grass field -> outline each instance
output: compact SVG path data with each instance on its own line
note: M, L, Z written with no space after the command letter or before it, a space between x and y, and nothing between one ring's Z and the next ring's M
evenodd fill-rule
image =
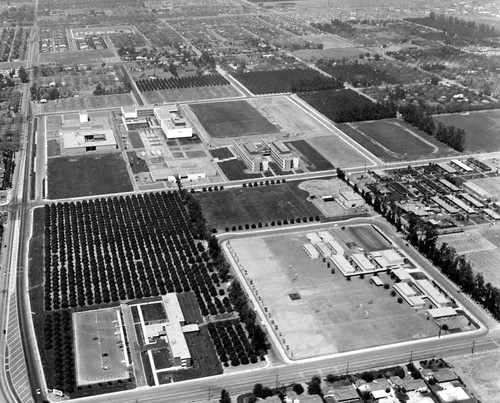
M132 191L133 189L123 158L120 153L114 153L110 154L98 154L91 156L65 157L52 158L48 160L48 199L54 199L67 198L125 192Z
M230 181L237 180L242 180L256 178L262 178L261 174L257 173L245 173L244 171L246 168L245 164L240 160L236 159L231 160L218 162L219 167L220 167L226 176Z
M368 276L363 279L358 278L348 281L339 273L334 274L321 259L311 260L304 251L302 245L307 242L306 233L297 233L288 235L260 237L230 240L231 246L241 265L248 272L247 277L251 279L261 302L271 314L269 319L274 321L285 342L289 347L288 354L293 353L293 358L297 359L341 352L428 337L437 335L439 330L436 324L426 319L425 309L416 311L407 304L397 302L397 298L391 297L390 290L375 286ZM390 278L385 274L378 275L384 283L392 284ZM292 299L290 294L298 294L301 299Z
M134 98L131 93L127 93L123 94L105 95L87 97L88 109L118 108L122 106L130 106L135 105Z
M157 320L167 320L167 317L162 301L152 303L144 304L139 305L143 315L143 318L145 322Z
M335 167L321 154L305 140L297 140L295 141L291 141L287 143L297 150L303 156L302 160L305 164L308 170L312 171L316 171L331 170Z
M277 133L278 129L273 125L254 108L248 103L244 101L235 101L231 102L224 102L197 104L189 105L193 111L201 124L210 136L218 138L233 137L241 137L255 135L265 135Z
M124 351L119 348L122 342L120 334L116 334L120 329L116 322L118 310L117 308L111 308L82 312L74 313L74 330L75 340L77 385L83 385L129 378L129 374L126 366L120 361L124 360Z
M192 292L183 293L177 294L177 297L185 320L187 324L198 323L202 323L203 319L194 293Z
M214 149L209 150L210 155L214 158L221 160L234 157L233 153L231 152L229 148L225 147Z
M143 144L142 140L138 131L129 131L127 134L130 141L134 149L139 148L144 148L144 144Z
M385 161L391 162L395 161L414 160L426 158L434 158L451 155L456 155L457 153L447 146L435 140L431 137L420 131L401 122L393 120L375 121L339 124L339 128L350 137L373 154Z
M186 333L185 338L189 348L193 361L193 368L181 371L177 371L173 373L173 378L175 382L185 380L221 374L223 372L222 367L207 329L206 327L202 326L199 332Z
M195 101L213 99L221 99L241 97L241 95L236 88L231 85L224 85L220 86L204 87L164 90L143 92L142 95L149 104L163 103L182 102L191 101Z
M196 196L201 203L208 223L209 228L214 227L220 229L227 227L249 224L268 223L272 221L296 218L322 216L319 210L310 202L306 200L308 193L298 188L299 181L277 185L263 186L248 188L235 188L217 192L196 193Z
M492 110L488 111L471 112L467 115L461 114L437 115L433 117L436 123L441 122L446 125L452 125L456 127L462 128L466 131L465 152L491 152L500 151L500 137L498 133L500 129L500 110Z
M303 60L308 61L312 61L317 60L323 58L334 58L339 60L345 58L358 58L361 53L365 53L368 51L364 48L352 47L331 47L336 44L326 41L325 43L328 48L322 49L310 49L300 50L293 52L293 55Z

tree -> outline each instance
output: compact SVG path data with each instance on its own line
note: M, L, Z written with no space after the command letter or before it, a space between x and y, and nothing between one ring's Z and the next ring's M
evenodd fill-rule
M297 395L301 395L304 391L304 389L302 385L300 384L294 384L293 386L293 390Z
M22 83L27 83L29 80L28 75L24 67L20 66L18 70L18 75Z
M321 378L318 376L314 376L311 380L311 381L308 385L308 394L311 395L315 394L318 395L322 395L321 382Z
M219 403L231 403L231 399L229 393L224 389L222 389L221 393L221 397L219 401Z

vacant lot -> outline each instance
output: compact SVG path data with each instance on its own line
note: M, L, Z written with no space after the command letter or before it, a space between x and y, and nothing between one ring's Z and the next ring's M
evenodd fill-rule
M195 195L201 203L209 226L221 229L228 227L248 224L269 223L273 221L301 217L322 216L318 209L310 202L306 200L308 196L308 192L298 189L299 181L276 185L263 186L248 188L236 188L215 192L199 193Z
M89 109L118 108L124 106L128 106L135 105L134 99L131 93L127 93L125 94L104 95L98 96L92 96L87 98L88 106Z
M344 168L357 167L361 167L365 164L370 165L374 164L369 159L365 157L348 143L335 134L326 136L318 137L307 140L307 142L317 150L321 150L321 154L335 166Z
M231 240L231 247L238 257L240 265L246 270L254 285L262 304L270 311L269 319L273 321L289 349L288 354L293 353L293 358L297 359L353 350L437 335L439 328L431 321L427 321L424 309L416 311L407 304L400 304L395 297L391 297L390 290L375 286L368 277L362 279L358 278L348 281L340 274L332 274L330 268L320 259L310 260L301 246L308 241L304 232L290 235ZM380 278L386 283L393 284L387 275L381 273ZM298 294L300 299L292 299L290 294Z
M452 125L456 127L462 128L466 131L465 152L491 152L500 151L500 137L498 133L500 129L500 110L489 110L491 111L472 112L468 114L460 114L438 115L433 117L436 122L441 122L446 125Z
M124 358L124 351L120 348L122 341L121 337L119 333L120 329L116 322L118 310L117 308L106 309L74 313L74 320L75 347L76 353L77 384L82 385L128 378L129 374L127 368L122 361Z
M76 197L107 194L132 191L133 189L123 158L118 152L111 154L96 154L92 156L64 157L52 158L48 160L48 195L49 199L71 198Z
M497 401L500 394L500 382L498 375L500 372L500 352L498 351L489 351L485 353L456 357L447 358L446 361L453 366L454 371L462 378L463 382L467 385L467 389L473 393L476 398L483 402L492 402Z
M422 132L402 122L391 120L350 123L340 124L339 128L350 137L378 157L389 162L395 161L414 160L425 158L433 158L457 154L453 150Z
M235 101L233 102L225 102L198 104L190 105L196 116L209 135L213 137L241 137L253 135L264 135L277 133L278 129L273 125L248 103L244 101Z

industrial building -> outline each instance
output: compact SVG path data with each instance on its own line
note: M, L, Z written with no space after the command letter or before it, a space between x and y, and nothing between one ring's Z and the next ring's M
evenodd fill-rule
M261 141L264 148L263 150L264 154L270 153L271 157L281 170L285 171L289 171L299 167L300 159L292 154L291 150L281 141L279 141L274 137L269 137L265 138L262 138Z
M167 139L186 138L192 137L193 134L192 129L187 123L186 119L183 118L181 112L178 107L174 105L164 106L154 108L154 115L161 127Z
M83 155L89 153L103 153L116 151L118 148L113 131L107 119L102 117L90 118L86 111L80 111L78 119L68 119L63 122L62 126L59 130L59 136L62 150L65 155Z
M248 139L242 138L233 140L234 149L238 155L247 167L247 168L253 172L258 172L267 171L269 168L269 164L268 160L261 156L259 149L251 142Z

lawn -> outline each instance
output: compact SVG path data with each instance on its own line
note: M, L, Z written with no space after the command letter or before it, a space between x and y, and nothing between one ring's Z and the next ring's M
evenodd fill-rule
M349 123L339 124L339 128L351 138L376 156L387 162L424 159L425 158L434 158L458 154L447 146L439 142L432 137L402 122L394 120L381 120L376 121Z
M196 193L195 195L201 203L209 228L214 227L220 229L227 227L249 224L268 223L279 220L317 216L324 217L320 212L311 202L307 201L308 192L298 189L299 180L283 184L245 188L234 188L216 192Z
M500 137L498 134L500 127L500 110L488 110L490 111L473 112L466 114L456 113L458 114L441 115L433 116L436 123L441 122L446 125L451 125L466 130L465 152L473 153L484 152L493 152L500 151Z
M52 158L48 160L48 195L49 199L55 199L79 197L132 191L133 189L123 157L118 153L108 154L96 154L92 156L64 157Z
M397 298L390 296L391 291L374 285L368 276L347 281L339 272L332 274L331 269L320 259L311 260L304 251L302 245L307 242L306 232L291 234L230 240L232 249L252 280L261 301L271 314L270 318L279 329L281 337L289 347L288 354L293 354L294 359L313 357L434 336L438 334L438 326L432 321L428 321L425 314L425 309L415 310L405 303L398 303ZM384 283L394 284L386 274L378 275Z
M189 348L193 361L193 368L181 371L177 371L173 373L173 378L175 382L180 381L221 374L223 371L214 346L211 339L206 326L201 326L199 332L186 333L185 338Z
M142 312L144 321L146 322L158 320L167 320L167 316L162 302L158 301L159 302L144 304L140 304L140 308Z
M202 323L203 319L201 315L200 309L195 296L194 292L184 292L177 295L185 321L187 324L196 323Z
M222 148L213 149L209 150L209 152L213 158L217 158L217 159L221 160L229 158L233 158L234 156L230 149L226 147L222 147Z
M139 132L134 130L135 131L129 131L128 133L128 137L134 149L139 148L144 148L144 145L140 136Z
M246 101L235 101L231 102L224 102L197 104L189 105L201 124L210 136L218 138L235 137L241 137L255 135L261 135L261 136L278 133L280 131Z
M138 174L142 172L149 172L149 169L147 164L145 160L137 156L136 152L131 151L127 151L127 155L131 168L133 174Z
M243 171L247 168L241 160L234 159L232 160L218 162L219 167L220 167L226 176L230 181L241 180L256 178L260 178L262 177L260 173L246 173Z
M313 147L305 140L298 140L289 142L287 144L291 145L298 151L302 154L305 163L308 170L313 171L333 170L335 167L326 159Z

